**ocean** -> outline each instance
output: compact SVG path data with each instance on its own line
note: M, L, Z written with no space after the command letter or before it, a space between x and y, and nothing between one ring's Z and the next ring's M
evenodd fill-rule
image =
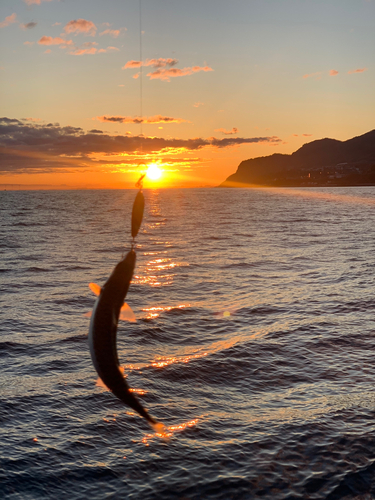
M130 249L130 213L136 190L60 191L4 191L0 193L0 315L0 498L15 500L66 499L198 500L215 499L375 499L375 187L347 188L261 189L144 189L146 203L144 221L136 241L137 261L135 275L126 300L137 316L137 323L119 322L118 353L130 386L153 417L167 425L167 438L154 435L147 422L98 384L88 348L89 314L96 299L87 284L103 284L122 255Z

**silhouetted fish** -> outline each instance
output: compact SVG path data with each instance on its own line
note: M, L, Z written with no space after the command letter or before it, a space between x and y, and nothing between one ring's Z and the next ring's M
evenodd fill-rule
M102 288L93 310L90 323L89 338L90 352L95 369L103 382L119 399L143 416L156 431L160 432L164 424L159 424L153 419L130 391L119 365L116 344L117 326L121 309L131 281L135 265L136 257L135 250L131 250L116 266L109 278Z

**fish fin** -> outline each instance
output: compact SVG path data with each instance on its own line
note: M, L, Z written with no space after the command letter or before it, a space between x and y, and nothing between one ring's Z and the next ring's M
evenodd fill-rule
M120 314L119 319L126 321L132 322L136 322L136 318L134 313L130 307L127 303L124 303L120 310Z
M95 295L99 296L101 291L101 287L95 283L89 283L89 285L88 285L90 289Z
M99 387L101 387L109 391L110 390L104 383L100 377L97 380L95 385Z
M92 314L92 311L90 311L85 313L84 312L84 316L90 318L91 318Z

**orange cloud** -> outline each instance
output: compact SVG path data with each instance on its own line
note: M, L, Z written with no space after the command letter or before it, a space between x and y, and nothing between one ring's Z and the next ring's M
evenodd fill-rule
M306 137L310 137L314 134L302 134L302 136Z
M24 2L28 5L34 5L32 4L40 5L42 1L53 1L51 0L24 0Z
M34 5L32 4L40 5L42 1L53 1L51 0L24 0L24 2L28 5Z
M329 75L332 76L336 76L339 72L336 70L332 69L331 71L330 69Z
M94 36L97 30L97 29L96 25L92 22L84 19L79 19L77 20L73 20L67 23L64 28L65 33L76 33L74 34L84 33L91 36Z
M98 51L98 49L94 47L92 47L90 48L76 49L70 52L69 53L69 54L74 55L84 55L86 54L93 55L101 51ZM100 49L103 50L105 49Z
M30 46L34 44L35 43L30 41L26 41L22 44Z
M104 31L100 33L99 32L99 36L108 35L112 36L113 38L117 38L119 36L120 32L120 30L112 30L108 29Z
M314 72L316 73L308 74L303 75L303 77L304 79L314 77L316 77L316 79L320 79L322 72Z
M100 33L99 32L99 36L108 35L112 37L112 38L116 38L120 35L122 31L127 31L127 28L122 28L117 30L107 29Z
M72 45L74 41L70 40L65 40L59 37L51 38L53 37L47 36L43 36L38 42L38 44L45 45Z
M215 131L223 133L225 135L230 135L237 134L238 130L237 128L233 127L231 131L227 131L227 130L223 128L215 129Z
M16 13L14 13L7 17L6 17L4 21L0 22L0 28L2 28L10 25L11 24L16 22L16 17L17 17Z
M193 67L188 67L181 69L177 68L163 69L159 69L146 75L150 77L150 80L157 79L170 82L170 78L186 76L202 71L206 72L211 71L215 71L208 66L203 67L195 66Z
M178 59L166 58L168 59L163 58L160 58L156 59L147 59L145 62L141 61L132 60L127 62L121 69L138 68L142 66L151 66L155 68L170 67L174 66L178 63Z
M197 108L205 104L201 102L195 102L193 106Z
M119 123L128 123L139 124L144 123L148 124L167 123L190 123L189 121L184 119L178 118L168 117L160 115L156 115L151 117L137 117L115 116L107 116L103 115L105 116L100 116L96 117L97 120L102 122Z
M105 53L113 51L119 51L120 49L116 47L110 46L108 46L107 49L102 49L98 50L98 53Z
M364 68L353 70L348 71L348 74L361 73L365 72L365 70L366 72L368 68L364 67L366 68Z
M26 123L19 120L3 117L0 121L0 144L3 154L0 169L0 174L8 172L31 173L45 171L53 171L57 168L64 169L72 166L95 169L106 165L121 166L134 160L134 155L138 155L140 150L144 154L178 155L186 151L197 151L203 148L226 148L246 144L267 143L271 145L282 142L278 137L228 137L220 139L213 137L207 139L199 138L186 139L121 135L110 135L94 130L85 133L82 128L69 126L61 127L58 123L54 124L41 125L33 123Z

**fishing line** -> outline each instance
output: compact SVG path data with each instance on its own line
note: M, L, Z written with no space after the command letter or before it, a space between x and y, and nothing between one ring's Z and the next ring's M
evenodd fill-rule
M142 136L143 134L143 67L142 40L142 0L139 0L139 35L140 57L140 71L139 75L140 81L140 119L141 117L140 124L140 131Z

